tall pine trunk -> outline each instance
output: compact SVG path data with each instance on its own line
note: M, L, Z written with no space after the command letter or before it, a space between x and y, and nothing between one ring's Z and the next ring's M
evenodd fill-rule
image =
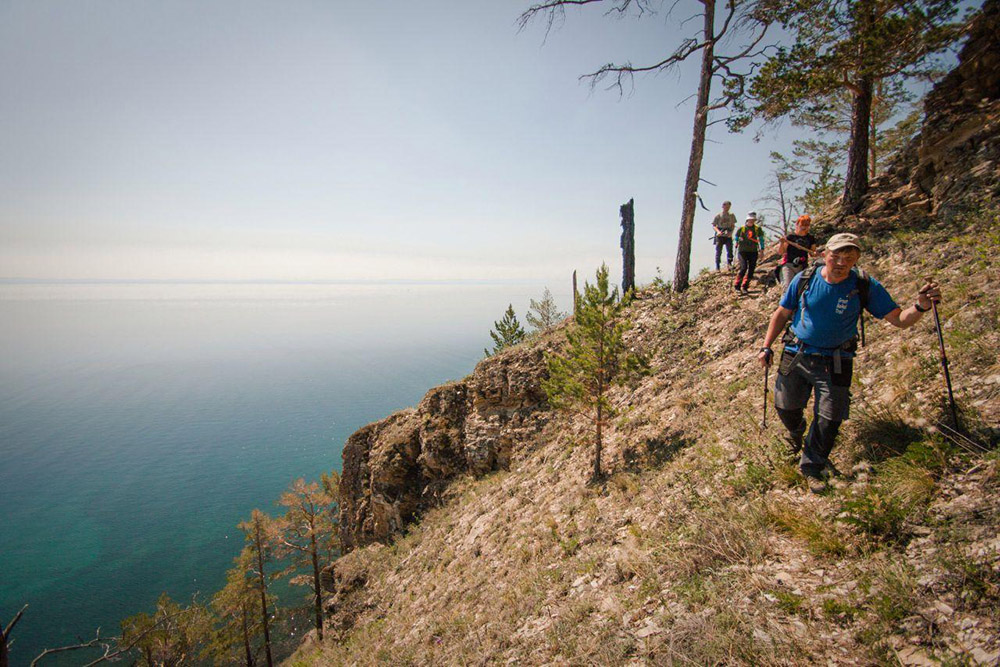
M862 199L867 192L869 183L868 170L869 144L873 91L873 82L870 76L864 76L858 83L858 89L854 93L852 109L852 122L843 205L844 212L848 214L856 213L860 208Z
M694 120L693 134L683 198L681 223L673 286L676 292L683 292L689 285L690 261L694 217L696 208L696 193L698 189L708 120L708 109L712 77L713 73L715 0L702 0L704 7L704 19L703 38L705 42Z
M602 404L603 396L603 391L602 395L598 397L597 410L596 436L594 460L593 481L599 481L601 477L602 434L603 418L603 408Z
M248 624L248 615L249 613L244 604L241 605L242 628L246 667L253 667L254 661L251 645L250 634Z
M868 190L869 182L868 163L873 99L874 95L874 79L867 69L869 54L866 50L865 41L873 29L875 22L874 6L872 0L856 0L854 7L855 35L860 37L858 58L860 73L855 86L851 87L853 93L852 108L851 134L848 152L848 163L845 178L845 187L842 202L842 211L846 214L854 214L860 210L862 200Z
M873 180L879 175L878 162L878 144L879 136L877 124L875 116L875 108L878 98L873 96L871 117L869 123L870 127L869 138L869 179Z
M258 527L258 532L256 536L256 545L258 560L258 571L260 591L261 608L265 648L267 663L268 667L272 667L273 665L269 632L269 626L266 594L267 588L264 571L263 550L263 537L260 533Z
M315 609L315 624L319 641L323 639L323 622L320 577L320 570L318 556L318 547L314 530L311 534L311 556L313 572L314 601Z

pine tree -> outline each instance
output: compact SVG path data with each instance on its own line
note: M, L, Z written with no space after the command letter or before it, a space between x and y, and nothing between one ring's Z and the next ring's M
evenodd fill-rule
M502 319L494 322L494 330L489 332L491 337L494 342L494 348L492 352L484 349L484 352L487 357L497 353L506 348L517 344L523 341L526 335L525 331L521 326L516 317L511 303L509 305Z
M541 332L553 326L567 317L567 314L559 311L552 294L546 286L543 292L541 301L530 300L530 307L529 311L526 315L526 321L534 328L536 332Z
M851 101L850 138L847 145L847 165L842 205L846 213L856 212L868 187L871 148L873 107L879 85L890 87L901 78L927 75L932 69L927 66L928 58L951 45L960 36L960 25L951 22L956 12L957 0L810 0L806 1L768 0L770 12L796 39L790 48L782 47L758 70L750 87L754 103L751 114L769 121L792 114L825 113L839 93L847 92ZM745 115L730 122L732 128L748 120Z
M596 284L586 283L580 298L574 324L567 331L568 348L565 355L547 355L548 378L542 385L553 408L584 416L593 424L595 441L592 481L601 479L601 459L603 443L603 430L616 411L609 398L609 392L614 385L621 384L636 376L643 368L643 361L626 347L623 337L631 324L619 317L623 306L618 297L618 289L609 290L608 269L603 263L596 273Z
M781 173L785 174L804 191L794 199L804 212L815 214L834 205L844 192L844 179L842 166L848 160L848 139L851 133L852 113L852 101L850 93L845 90L837 90L793 111L790 116L793 125L810 129L813 138L794 140L790 158L778 152L771 152L771 159ZM902 81L882 79L875 84L869 128L869 174L872 179L879 175L892 156L900 150L919 128L920 109L915 107L906 115L915 99L914 94L904 86Z

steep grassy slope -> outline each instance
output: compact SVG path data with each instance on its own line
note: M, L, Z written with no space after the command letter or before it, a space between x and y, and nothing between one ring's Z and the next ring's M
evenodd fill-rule
M652 374L617 398L626 409L609 434L610 477L603 486L587 486L591 438L584 423L553 415L537 445L514 450L508 470L453 484L442 502L391 544L357 549L336 563L337 594L329 602L332 641L303 646L291 665L384 664L730 664L917 663L932 657L987 665L1000 658L1000 461L993 450L982 451L934 426L948 420L933 317L906 332L869 320L867 345L856 366L852 419L844 427L834 459L844 476L823 497L809 494L783 451L773 407L765 430L760 429L763 374L754 357L778 291L736 298L725 275L703 274L682 297L647 289L630 308L631 344L652 359ZM942 324L963 421L977 443L994 446L1000 421L1000 365L999 212L988 202L938 222L926 217L921 228L882 221L862 262L905 306L914 298L921 276L934 274L943 285Z

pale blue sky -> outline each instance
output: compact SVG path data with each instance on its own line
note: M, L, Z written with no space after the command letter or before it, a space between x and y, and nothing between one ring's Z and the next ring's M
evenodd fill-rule
M564 280L575 267L588 277L602 260L620 273L618 206L636 198L637 276L647 282L659 268L672 277L692 118L695 63L676 74L640 77L626 97L581 83L577 77L611 61L644 64L672 50L695 3L680 2L674 15L618 20L604 17L599 6L572 11L546 39L543 21L518 34L515 21L529 2L486 0L421 1L97 0L0 0L0 193L0 278L297 280L384 279ZM711 129L702 176L719 185L701 189L713 213L726 197L743 216L765 185L769 150L787 147L789 137L731 135L720 125ZM699 210L694 241L694 269L710 263L710 214Z

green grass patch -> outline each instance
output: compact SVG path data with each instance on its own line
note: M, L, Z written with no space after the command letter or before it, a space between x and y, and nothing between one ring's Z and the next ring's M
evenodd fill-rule
M744 468L737 474L727 479L726 483L739 495L744 495L750 493L759 493L768 490L773 485L774 477L774 471L770 468L752 461L748 461Z
M790 615L797 615L803 611L803 607L805 600L804 596L796 594L792 592L778 589L769 591L777 600L777 604L781 610Z
M838 623L847 624L853 622L860 612L860 609L854 605L832 598L823 599L822 608L823 612L826 617Z
M772 504L767 509L766 515L769 521L783 532L793 537L805 541L811 553L817 556L830 557L841 557L847 554L849 549L847 544L838 533L835 525L831 522L815 516L811 513L789 505L781 504Z

